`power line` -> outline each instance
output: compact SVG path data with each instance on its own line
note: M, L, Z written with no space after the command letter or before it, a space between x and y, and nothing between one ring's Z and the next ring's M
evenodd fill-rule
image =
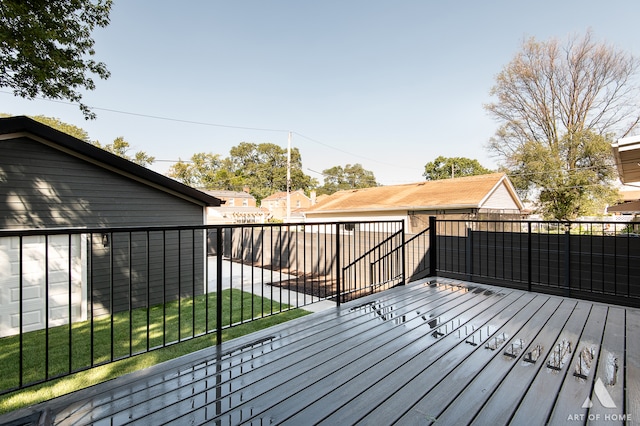
M310 141L333 149L350 155L356 157L357 157L380 164L392 167L402 168L406 168L406 167L398 165L383 162L357 154L352 153L332 146L319 141L294 131L294 134Z
M241 126L213 123L154 115L93 106L87 106L92 110L102 111L125 115L167 121L188 124L224 128L257 131L285 133L291 132L290 130L267 128L248 126ZM295 131L291 131L295 135L312 142L352 156L360 158L380 164L392 167L401 168L405 168L404 166L387 163L347 151L325 143L307 136ZM70 105L79 105L77 103L39 97L35 97L34 99L55 103ZM1 93L14 95L11 92L0 90ZM172 160L158 160L157 161L169 162Z

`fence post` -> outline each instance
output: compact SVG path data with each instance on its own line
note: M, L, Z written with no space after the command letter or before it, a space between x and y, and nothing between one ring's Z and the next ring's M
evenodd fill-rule
M437 248L436 221L436 216L429 216L429 230L430 228L429 237L429 254L430 268L428 276L437 276Z

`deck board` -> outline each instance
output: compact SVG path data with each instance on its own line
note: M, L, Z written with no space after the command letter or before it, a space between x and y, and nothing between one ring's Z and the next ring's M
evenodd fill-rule
M551 348L558 338L560 332L570 317L577 304L576 301L564 299L555 311L542 326L541 330L535 335L521 337L525 340L524 347L513 361L512 366L504 379L495 389L485 404L472 421L476 425L494 425L507 424L535 378L545 368L546 348Z
M510 420L510 424L516 425L529 424L546 424L553 407L569 364L568 359L563 361L563 356L559 357L559 362L554 362L550 364L553 353L563 347L563 343L570 343L574 347L583 329L592 305L591 303L580 301L577 305L569 318L560 331L556 340L549 347L543 347L543 351L538 361L541 368L522 399L521 399L513 416ZM551 364L556 368L550 368Z
M322 390L317 386L311 389L310 393L321 392L328 394L304 407L296 407L300 411L294 416L289 418L283 415L279 409L274 412L276 421L286 420L291 424L297 424L307 418L313 422L323 420L330 424L350 424L355 422L363 413L381 403L431 362L444 355L446 351L462 342L466 335L457 333L466 326L471 331L470 323L483 324L505 310L515 306L516 301L510 302L516 295L510 294L477 300L479 296L475 295L464 305L455 310L448 311L446 315L440 316L440 327L433 327L423 324L413 330L408 338L402 339L402 347L393 346L372 350L359 362L351 361L348 371L339 372L341 385ZM367 373L362 375L357 366L360 362L367 367ZM454 325L447 330L443 329L453 321ZM462 321L464 317L469 318L467 322ZM440 332L433 337L439 328ZM459 317L461 322L456 322ZM423 356L428 353L428 357Z
M625 334L626 350L625 361L622 374L624 375L626 389L624 414L631 413L633 422L640 420L640 310L636 310L626 309L626 330Z
M443 424L466 424L470 422L486 401L490 394L490 390L497 387L513 365L513 358L503 356L504 349L512 339L500 344L493 351L485 349L476 352L473 359L469 359L455 368L454 373L441 383L442 387L436 388L423 399L423 403L429 403L429 408L424 404L418 405L418 410L429 415L437 422ZM560 303L555 299L547 299L539 296L533 300L526 310L520 312L502 329L495 332L498 336L503 332L509 337L515 335L517 339L528 339L531 334L535 335L557 308ZM441 393L448 394L449 405L446 400L436 405L431 402ZM511 390L515 393L524 393L524 389L512 385ZM481 369L477 369L478 364L487 366Z
M575 415L596 420L618 416L640 417L640 310L438 278L388 290L246 336L20 411L0 417L0 423L28 417L47 409L57 424L137 424L378 424L527 424L564 423ZM584 347L590 348L593 359L581 377L573 375ZM604 407L596 390L600 379L615 408ZM558 357L563 342L571 342L571 350ZM588 397L594 404L589 408L581 408Z
M605 407L594 390L589 397L593 406L588 409L588 418L605 420L609 421L620 414L624 413L624 376L620 374L620 365L624 362L625 346L624 338L625 312L622 308L609 307L608 311L601 349L594 378L600 381L614 406ZM621 420L618 424L622 424Z
M602 339L607 315L607 307L602 305L594 305L591 310L578 343L574 347L571 359L567 366L562 385L549 420L549 424L556 424L577 418L586 418L588 410L584 406L585 401L591 397L593 386L593 379L595 367L595 361L600 356Z

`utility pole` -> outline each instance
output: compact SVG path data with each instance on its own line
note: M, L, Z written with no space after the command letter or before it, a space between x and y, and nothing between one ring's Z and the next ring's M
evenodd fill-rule
M289 223L291 214L291 201L290 197L291 185L291 144L292 134L291 130L288 134L288 138L287 161L287 196L286 205L287 203L286 210L286 222Z

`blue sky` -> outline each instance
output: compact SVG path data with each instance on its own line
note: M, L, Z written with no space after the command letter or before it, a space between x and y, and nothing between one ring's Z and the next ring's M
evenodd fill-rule
M14 98L6 88L0 90L0 113L53 116L86 129L91 138L105 144L122 135L136 150L143 150L160 160L151 168L164 174L174 160L189 158L198 151L228 156L230 148L242 142L273 143L286 147L288 131L294 132L292 143L302 154L304 172L322 181L320 171L334 166L359 163L373 172L380 183L387 185L421 181L425 164L441 155L474 158L487 167L496 168L496 161L485 148L497 125L481 107L492 100L489 94L497 73L515 56L526 36L542 40L584 33L590 28L596 38L640 57L640 34L637 30L640 1L546 0L531 2L506 1L326 0L321 2L300 0L168 1L115 0L109 27L95 31L97 59L106 63L113 76L106 81L98 80L96 90L83 95L85 104L96 108L97 120L85 121L76 106L65 103Z

